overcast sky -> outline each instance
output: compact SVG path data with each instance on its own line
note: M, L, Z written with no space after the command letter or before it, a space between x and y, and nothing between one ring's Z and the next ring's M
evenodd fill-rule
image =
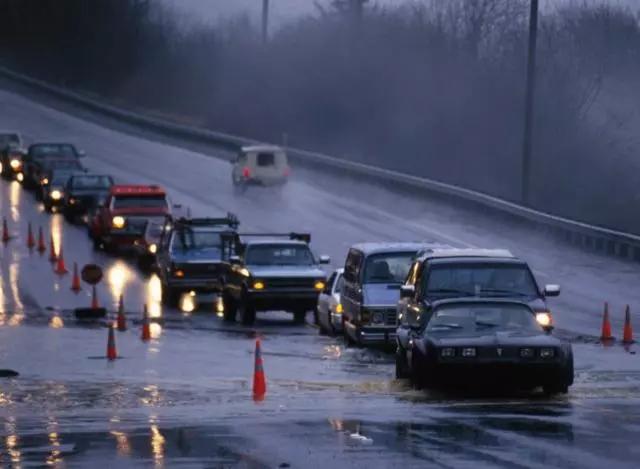
M161 0L175 8L176 12L188 18L206 22L215 22L231 15L246 13L257 19L259 17L262 0ZM270 0L272 17L275 23L279 23L303 14L313 13L315 11L314 0L275 0ZM564 4L574 1L579 3L588 2L600 3L623 4L640 8L640 0L541 0L542 8L548 8L554 5ZM369 0L373 3L384 5L389 5L416 2L420 0ZM321 4L328 4L330 0L315 0Z

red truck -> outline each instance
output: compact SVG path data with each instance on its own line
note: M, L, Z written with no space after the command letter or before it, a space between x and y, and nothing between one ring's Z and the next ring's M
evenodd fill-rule
M170 207L165 190L155 185L115 185L111 187L109 195L104 205L100 207L90 220L89 227L89 235L93 242L96 249L104 248L105 250L134 249L144 238L145 230L149 221L157 221L162 223L170 212Z

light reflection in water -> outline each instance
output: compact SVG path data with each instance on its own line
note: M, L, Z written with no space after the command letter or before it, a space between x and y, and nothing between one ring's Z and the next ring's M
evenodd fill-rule
M64 323L63 319L59 316L55 315L50 319L49 326L50 327L54 329L59 329L64 327Z
M128 264L123 261L119 260L110 267L107 273L107 279L113 298L115 304L117 304L121 295L124 293L124 289L126 285L134 276L134 274Z
M162 315L162 287L160 278L155 274L153 274L148 281L146 291L146 303L148 308L149 318L160 318Z
M50 216L50 231L54 241L57 252L59 252L61 245L63 237L63 224L61 216Z
M192 313L196 309L197 305L196 298L195 294L186 293L181 296L180 303L180 308L182 312L187 313Z
M15 417L10 416L5 423L5 433L6 431L5 445L11 461L13 468L19 469L21 466L21 452L19 448L20 440L17 431Z
M9 198L10 196L11 216L13 221L17 223L20 219L19 207L21 195L22 194L21 185L17 182L13 181L10 186L10 191Z
M131 446L128 437L126 433L114 430L109 433L116 438L116 448L118 455L123 456L127 456L131 454Z
M158 339L162 334L162 328L161 324L155 323L155 322L150 324L150 334L152 339Z
M50 417L49 422L47 426L47 430L49 431L48 437L51 450L46 460L47 464L53 466L58 465L59 462L63 460L61 448L61 441L60 437L58 433L58 424L54 417Z
M151 439L151 449L153 456L154 460L154 464L156 468L164 467L164 461L165 445L166 441L164 437L161 433L158 425L156 416L152 416L149 420L150 425Z
M13 299L14 313L9 319L8 324L11 326L19 326L24 319L24 306L20 297L20 293L18 285L19 281L19 263L15 262L9 267L9 282Z

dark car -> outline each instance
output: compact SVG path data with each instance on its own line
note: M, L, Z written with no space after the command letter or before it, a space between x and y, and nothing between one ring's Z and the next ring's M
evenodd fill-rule
M537 322L534 311L528 304L509 299L495 299L463 298L434 301L428 311L413 308L402 315L397 333L396 374L397 379L410 378L417 387L454 386L458 389L465 390L490 387L525 389L529 390L541 386L546 394L567 393L574 380L572 345L553 336Z
M47 212L51 212L54 207L60 207L63 205L65 194L65 188L69 179L77 173L77 171L64 169L62 170L57 169L48 172L46 183L43 184L40 189L40 201L41 199Z
M315 309L319 293L324 290L326 283L326 274L319 265L331 262L327 255L316 259L309 246L311 237L307 234L288 233L290 234L247 234L239 235L234 243L234 247L238 255L232 259L232 269L224 288L225 320L234 320L238 313L243 324L250 325L255 321L256 313L264 311L285 311L293 313L296 322L303 322L307 312Z
M417 308L428 309L431 302L449 298L471 297L494 298L510 298L529 304L536 313L541 325L548 327L552 326L552 317L547 301L547 297L559 296L561 288L557 285L547 285L541 290L531 270L526 262L513 256L509 251L498 249L464 249L436 248L423 252L413 264L405 282L401 289L401 299L397 306L400 314L408 310Z
M393 345L397 325L396 318L396 309L400 294L400 287L405 280L412 263L418 253L441 245L423 243L366 243L354 245L349 251L344 268L344 278L341 295L343 307L343 333L347 345L355 344L362 345Z
M0 131L0 172L5 179L19 179L22 171L24 152L22 139L19 133L15 132L10 132Z
M163 301L175 306L183 293L189 292L193 295L208 294L221 295L225 280L231 271L230 259L234 252L232 244L239 221L232 213L220 218L182 218L165 224L165 228L161 235L156 251L156 265L162 284Z
M84 152L77 150L74 145L66 143L37 143L30 146L23 159L24 187L31 189L39 187L44 177L43 172L43 166L48 159L72 159L77 160L84 156Z
M91 216L97 209L105 203L111 188L114 184L113 178L107 175L85 174L71 176L67 182L64 191L63 213L68 222L72 222L86 215Z

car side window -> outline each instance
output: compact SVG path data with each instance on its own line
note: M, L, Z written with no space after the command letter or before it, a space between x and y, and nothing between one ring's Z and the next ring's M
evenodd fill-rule
M347 281L354 283L358 282L362 263L363 256L361 252L351 249L346 259L344 277Z

